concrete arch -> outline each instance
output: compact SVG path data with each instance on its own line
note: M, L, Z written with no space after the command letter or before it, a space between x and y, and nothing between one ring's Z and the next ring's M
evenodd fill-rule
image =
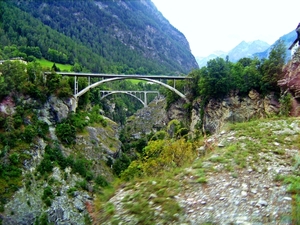
M96 87L104 83L119 80L128 79L132 79L143 80L155 83L161 85L174 92L182 98L183 98L186 100L187 100L186 96L180 92L176 89L172 87L171 86L157 80L149 79L149 78L129 77L117 77L115 78L111 78L102 80L98 82L92 84L82 90L75 95L75 98L79 98L80 96L84 94L92 88Z
M117 94L120 93L129 95L135 98L141 102L142 105L143 103L143 106L146 106L145 102L141 99L134 95L130 93L123 91L125 92L121 91L123 92L119 91L121 92L113 92L105 95L100 98L103 99L113 94Z

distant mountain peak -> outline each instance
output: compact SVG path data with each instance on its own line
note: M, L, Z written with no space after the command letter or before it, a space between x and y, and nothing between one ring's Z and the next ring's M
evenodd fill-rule
M234 48L228 52L228 54L230 61L235 62L244 57L250 57L255 53L264 51L270 47L271 46L267 43L263 41L259 40L249 42L243 41L238 45Z
M242 58L247 57L251 57L255 53L264 51L270 47L270 46L267 42L260 40L258 40L247 42L243 40L236 46L231 50L228 52L220 51L216 51L206 57L196 57L196 60L200 68L206 65L209 60L219 57L225 58L228 54L230 62L235 62Z

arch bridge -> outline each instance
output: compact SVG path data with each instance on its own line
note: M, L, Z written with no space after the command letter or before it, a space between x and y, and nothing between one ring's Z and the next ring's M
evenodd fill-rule
M84 94L92 88L96 87L104 83L109 82L126 79L133 79L142 80L154 83L161 85L170 90L174 92L182 98L188 101L185 95L176 89L175 84L176 79L177 80L181 80L190 79L192 78L185 76L179 76L157 75L127 75L113 74L91 73L85 73L65 72L55 72L63 76L67 76L74 77L74 101L72 104L73 109L71 110L75 111L77 107L78 99L78 98ZM88 81L88 86L83 89L79 91L78 88L78 78L80 77L87 77ZM173 87L161 81L164 80L173 80ZM91 83L91 78L99 78L100 80L94 83ZM45 74L51 74L51 72L45 72Z
M157 91L100 91L101 97L100 99L102 100L103 99L110 95L120 93L129 95L135 98L139 101L145 106L143 107L147 107L148 102L147 99L147 94L157 94L155 95L159 96L159 92Z

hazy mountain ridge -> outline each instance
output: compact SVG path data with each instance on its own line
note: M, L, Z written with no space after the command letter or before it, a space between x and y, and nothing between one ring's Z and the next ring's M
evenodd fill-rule
M286 56L287 56L286 60L288 61L290 59L291 55L290 50L288 50L288 49L292 43L293 43L297 36L296 32L294 30L290 32L289 33L282 36L274 43L268 48L264 51L253 54L253 56L256 56L261 59L263 58L267 58L273 46L280 40L282 40L284 43L286 47Z
M260 40L255 40L257 41L247 42L243 41L238 44L238 45L228 52L223 52L219 51L210 55L206 57L196 57L197 62L200 68L207 65L205 64L210 60L218 57L225 58L228 56L230 61L232 62L236 62L240 59L244 57L252 57L253 53L261 52L269 48L270 46L269 44L265 42Z
M251 42L247 42L243 41L234 48L228 52L229 60L233 62L237 62L240 59L244 57L252 57L253 54L259 52L266 50L266 49L271 46L269 44L265 42L260 40L258 40Z
M219 57L224 58L228 55L230 61L235 62L244 57L257 57L260 59L267 58L273 46L280 40L282 40L285 44L287 51L286 49L286 58L287 62L290 59L291 55L290 50L288 50L288 49L295 39L296 39L297 35L295 31L294 30L290 32L289 33L282 36L276 41L271 45L263 41L259 40L248 42L243 41L227 53L225 52L222 54L217 54L213 53L206 57L196 57L197 62L200 68L207 65L205 64L210 60Z

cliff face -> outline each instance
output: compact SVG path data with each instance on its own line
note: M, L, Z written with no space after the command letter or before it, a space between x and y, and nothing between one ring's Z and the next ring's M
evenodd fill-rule
M291 100L293 101L291 115L294 116L299 116L300 114L299 109L298 111L300 96L300 49L298 49L298 50L294 55L293 57L287 64L283 69L283 77L282 79L278 81L278 84L284 92L288 92L291 93L294 98Z
M98 183L105 180L110 181L114 178L110 166L107 162L113 162L114 156L121 148L121 143L119 140L119 126L108 118L104 118L106 125L96 124L86 126L82 132L76 133L75 141L74 145L66 146L62 144L56 134L57 125L69 116L71 112L70 99L61 99L51 96L47 102L43 105L34 109L39 120L45 122L49 127L49 132L45 138L37 137L28 145L24 144L14 151L22 151L27 154L26 158L19 167L22 171L22 176L13 196L5 199L6 204L1 206L0 221L3 224L27 224L42 223L46 221L56 224L87 224L90 218L89 214L93 204L93 193L100 188ZM23 108L35 105L36 102L32 99L24 96L18 96L18 102L9 96L0 103L0 113L3 117L16 115L16 105ZM52 160L58 156L61 151L60 160L71 160L76 164L64 168L58 159ZM6 153L1 150L0 166L7 164ZM50 156L48 146L58 146L60 150ZM48 167L53 168L47 173L41 173ZM26 118L27 122L31 123L32 118ZM0 193L6 193L2 188ZM20 157L21 153L15 154ZM87 116L85 119L90 120ZM0 174L3 175L3 170Z
M128 1L122 0L112 1L100 0L94 1L90 0L86 1L60 1L56 0L50 1L41 0L33 1L27 1L13 0L14 5L40 21L45 25L75 41L79 45L83 45L90 50L106 60L106 64L115 63L119 66L125 64L131 68L139 69L142 74L144 68L148 72L157 72L161 71L173 73L187 73L194 69L198 68L196 61L190 50L189 44L184 35L170 24L157 9L153 3L149 0ZM54 45L55 40L48 40L46 39L42 41L51 43L44 48L54 48L59 51L64 52L68 55L74 50L64 44L59 47ZM42 44L35 40L31 41L29 35L27 38L28 42L36 43L43 51ZM82 65L84 61L80 55L73 54L73 57L79 60Z
M193 108L192 112L190 129L193 133L196 129L201 130L203 129L211 134L220 131L225 122L240 122L247 121L252 118L263 118L269 115L276 115L279 111L279 102L274 95L268 95L264 97L260 96L256 91L250 91L247 97L241 98L235 93L233 93L229 96L221 100L210 100L204 111L203 127L199 127L199 124L201 124L200 109L200 100L196 99L193 104Z
M114 19L111 25L115 32L111 34L115 38L131 48L142 52L145 57L158 60L161 64L169 63L173 63L172 61L183 67L185 71L189 71L194 68L199 68L194 58L191 54L189 44L184 35L170 24L157 9L151 1L147 0L142 0L138 1L116 1L112 2L108 1L97 1L95 2L101 10L105 9L106 13L110 13ZM134 23L128 22L130 18L123 18L119 15L124 13L136 15L138 20L141 20L144 25L138 25L137 27L136 20ZM126 28L120 25L126 22ZM118 12L114 9L118 6Z

